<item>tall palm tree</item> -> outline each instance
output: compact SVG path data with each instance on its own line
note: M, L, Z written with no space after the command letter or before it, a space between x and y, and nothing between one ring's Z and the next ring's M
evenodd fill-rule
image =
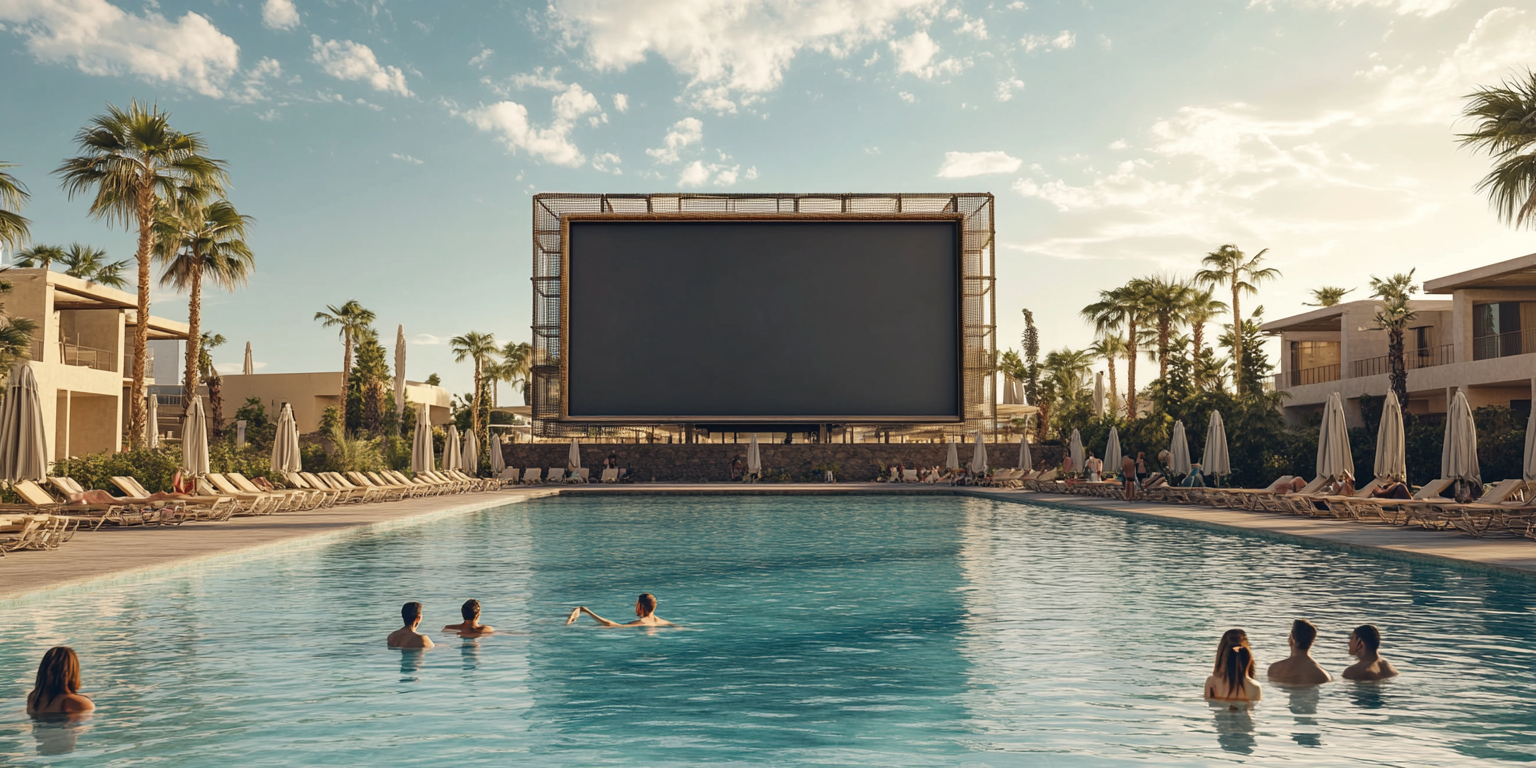
M15 266L23 268L40 268L46 270L50 269L53 262L65 259L65 252L62 246L39 244L15 253Z
M1205 347L1205 326L1218 315L1229 310L1227 303L1214 299L1214 289L1208 288L1203 291L1192 289L1183 312L1184 320L1190 327L1194 358L1202 358Z
M181 133L170 127L168 114L152 106L147 108L134 100L126 111L109 104L105 113L95 117L77 133L76 143L81 155L68 159L56 170L69 197L94 191L89 213L96 218L137 228L137 317L133 344L132 391L128 431L131 444L137 446L145 435L146 404L143 398L149 322L150 290L156 204L163 200L175 200L177 187L191 183L208 189L220 189L227 178L223 162L205 157L206 143L196 134Z
M322 322L324 328L339 328L339 336L344 345L344 362L341 379L339 415L343 425L347 420L349 381L352 365L354 343L360 341L376 319L375 313L363 307L355 300L350 300L340 306L328 305L325 312L316 312L314 319Z
M533 357L533 349L531 344L527 342L509 342L500 350L504 365L511 378L505 380L510 384L521 384L524 405L530 404L531 384L531 369Z
M189 293L188 317L189 341L184 363L184 391L190 399L199 386L200 360L201 293L204 282L231 291L245 284L254 268L254 256L245 242L253 218L240 214L227 200L221 199L205 204L196 190L184 190L178 207L161 206L157 220L156 257L163 267L160 285Z
M1156 328L1156 358L1159 364L1159 378L1166 378L1170 341L1175 327L1183 323L1185 310L1192 291L1186 282L1166 276L1157 275L1132 281L1140 287L1149 316Z
M125 289L128 284L122 273L128 266L128 261L105 262L106 252L102 249L75 243L57 260L66 267L63 274L119 289Z
M480 420L481 408L485 381L483 376L486 362L499 351L493 335L471 331L463 335L450 339L450 349L455 355L455 362L462 362L468 359L473 361L474 369L474 390L471 415L471 429L478 441L483 438Z
M1536 226L1536 73L1528 70L1524 79L1507 80L1498 87L1483 87L1468 96L1463 115L1476 121L1474 131L1458 136L1461 145L1487 151L1495 163L1492 170L1477 185L1477 191L1487 194L1501 221L1516 227Z
M1217 250L1206 255L1201 262L1206 267L1195 274L1196 281L1213 286L1218 285L1230 288L1232 299L1230 309L1235 327L1241 325L1240 297L1244 294L1253 295L1257 293L1257 284L1282 276L1278 270L1260 266L1268 248L1264 249L1250 257L1232 244L1224 244ZM1241 371L1242 344L1233 347L1233 371ZM1234 390L1241 396L1241 376L1234 374Z
M1041 366L1040 399L1035 405L1039 410L1040 433L1043 438L1048 434L1052 412L1064 410L1083 405L1090 396L1087 383L1093 358L1091 351L1064 349L1048 352Z
M1388 356L1390 384L1400 403L1407 404L1407 395L1404 335L1410 323L1416 318L1416 313L1410 308L1410 299L1416 288L1413 282L1414 269L1405 274L1400 273L1383 280L1372 275L1370 285L1372 294L1380 303L1374 318L1377 328L1388 332L1389 338Z
M1325 286L1310 290L1310 292L1316 303L1303 303L1307 306L1325 307L1332 307L1337 305L1342 301L1343 297L1354 290L1335 286Z
M29 227L30 221L16 212L25 205L30 196L26 186L4 169L16 167L13 163L0 162L0 244L15 248L28 240L30 236Z
M1100 334L1088 350L1094 357L1101 359L1106 362L1109 378L1109 399L1111 415L1118 415L1119 404L1116 361L1124 352L1125 342L1123 338L1113 333Z
M1133 281L1123 287L1099 291L1099 300L1081 310L1082 317L1093 323L1098 334L1122 333L1125 340L1124 351L1127 364L1127 391L1125 396L1128 417L1134 419L1136 415L1136 358L1139 352L1139 345L1149 313L1147 308L1144 287Z
M221 385L221 379L211 358L211 350L226 343L226 339L223 335L204 332L198 338L198 372L207 383L208 397L208 415L211 437L216 440L222 437L223 429ZM184 400L185 404L190 405L191 400Z

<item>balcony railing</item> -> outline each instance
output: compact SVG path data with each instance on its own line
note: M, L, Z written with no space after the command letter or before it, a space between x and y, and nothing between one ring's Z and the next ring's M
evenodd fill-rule
M1447 345L1405 350L1404 360L1406 371L1449 364L1454 362L1454 345ZM1353 361L1351 365L1351 377L1365 377L1390 373L1390 356L1381 356Z
M1311 368L1288 371L1273 375L1275 389L1280 390L1298 386L1336 381L1340 379L1340 366L1336 364Z
M114 351L83 346L66 342L55 342L58 347L59 355L58 359L62 364L106 371L116 371L116 355ZM32 360L43 361L43 340L37 339L32 342Z
M1522 354L1536 353L1536 328L1528 331L1518 331L1481 337L1473 339L1473 359L1477 360L1498 358Z

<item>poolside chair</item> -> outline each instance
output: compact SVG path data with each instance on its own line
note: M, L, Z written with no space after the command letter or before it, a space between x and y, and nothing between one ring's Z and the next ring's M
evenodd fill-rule
M589 469L584 467L573 469L564 480L564 484L587 484L589 475Z
M505 488L510 485L516 485L521 477L518 469L509 467L504 469L498 478L499 483L499 487Z
M550 468L545 477L545 483L559 483L563 482L565 470L561 468Z
M424 495L429 491L428 487L408 482L401 482L388 477L377 471L367 471L360 474L371 481L373 485L380 487L394 487L400 489L404 498L413 498Z
M531 485L541 482L542 469L538 468L526 468L521 483L525 485Z
M216 522L226 521L233 515L236 500L220 495L207 496L188 494L181 494L170 500L153 500L149 492L132 476L112 476L110 481L125 494L124 500L128 503L162 505L158 523L178 525L187 519Z
M901 482L906 483L917 483L919 480L917 469L904 469L902 473Z
M386 499L386 493L381 489L368 486L361 486L352 482L338 472L323 472L319 474L321 478L331 483L333 487L360 493L362 502L369 503Z
M268 514L274 511L286 501L282 496L258 490L255 492L243 491L221 473L210 473L198 479L198 490L205 494L215 494L233 498L236 502L236 515L254 516Z
M343 492L325 485L316 486L308 481L299 472L285 472L284 476L289 485L295 488L309 491L315 501L315 508L332 507L343 496Z
M299 476L305 480L312 488L321 489L330 489L335 495L333 503L361 503L369 494L363 489L341 486L318 474L310 472L299 472Z
M407 485L415 488L418 496L433 496L441 494L444 489L440 484L428 481L424 476L410 477L399 471L393 470L385 470L379 474L385 479L392 480L401 485Z
M262 488L241 473L230 472L221 474L239 490L248 493L259 493L274 494L280 498L271 511L298 511L311 509L319 503L319 498L308 489L288 488L268 490Z
M605 484L618 482L619 474L618 468L607 468L602 471L600 478L600 482Z
M377 489L379 498L385 501L395 501L402 500L409 494L414 492L413 488L392 483L386 484L376 482L361 472L355 471L349 471L345 473L345 478L356 487L367 489Z
M23 480L12 483L12 488L30 510L47 514L65 515L95 520L92 530L99 529L105 522L112 522L117 525L143 525L146 521L142 508L129 504L90 504L63 502L55 499L33 481Z
M436 470L424 474L429 478L443 485L445 493L461 493L469 490L469 483L462 479L451 476L448 472L441 470Z
M493 490L498 484L495 479L482 478L476 475L472 475L459 470L456 470L451 473L451 476L460 480L466 484L468 490L475 491L486 491Z

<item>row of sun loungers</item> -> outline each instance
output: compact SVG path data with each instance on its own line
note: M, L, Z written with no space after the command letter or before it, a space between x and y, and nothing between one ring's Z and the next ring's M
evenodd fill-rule
M550 468L547 473L541 468L526 468L520 473L517 469L509 468L503 472L500 482L509 485L533 485L549 483L580 484L590 483L590 470L586 468L577 468L568 472L560 468ZM618 468L602 469L599 482L604 483L619 483L622 479L622 470Z
M1282 493L1281 489L1294 483L1294 476L1283 476L1264 489L1170 486L1154 475L1140 492L1146 500L1169 503L1194 504L1249 511L1280 513L1417 527L1433 530L1457 530L1477 538L1492 532L1505 532L1536 539L1536 489L1519 479L1507 480L1487 487L1480 500L1463 504L1440 496L1454 481L1442 478L1424 485L1409 499L1376 498L1371 495L1380 487L1376 480L1347 496L1325 492L1326 478L1317 478L1298 491ZM1111 482L1095 483L1046 480L1044 472L1039 480L1027 480L1012 486L1037 491L1099 496L1117 498L1121 496L1120 483Z

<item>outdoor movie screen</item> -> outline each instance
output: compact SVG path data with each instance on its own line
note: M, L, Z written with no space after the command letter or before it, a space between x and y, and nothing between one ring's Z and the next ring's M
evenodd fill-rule
M565 393L563 419L574 421L736 423L877 421L938 423L961 421L961 223L957 215L892 215L877 217L742 216L738 218L604 215L568 216L564 264L562 341Z

